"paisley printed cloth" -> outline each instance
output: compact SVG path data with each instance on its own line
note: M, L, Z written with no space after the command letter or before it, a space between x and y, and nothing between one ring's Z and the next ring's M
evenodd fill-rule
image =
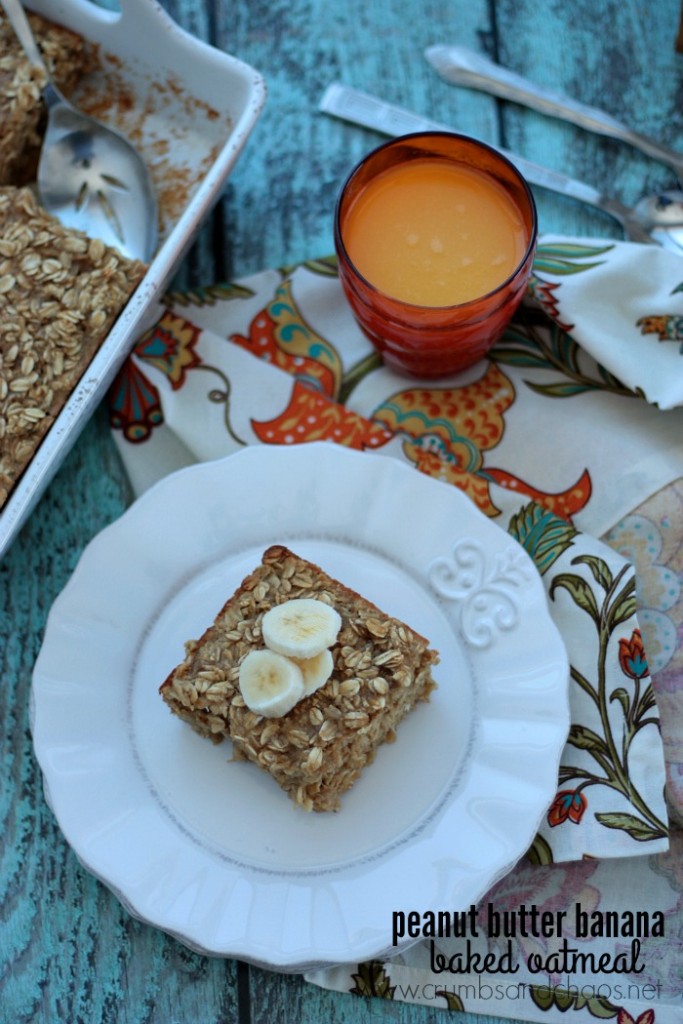
M683 751L678 733L683 708L681 576L683 476L683 355L677 327L683 311L683 263L674 255L627 243L547 238L539 246L528 296L516 320L485 361L450 379L423 383L398 376L384 366L353 321L340 288L333 258L265 272L234 283L211 285L190 294L171 294L120 373L110 393L111 429L138 494L163 475L191 462L219 457L250 443L291 444L323 439L404 459L421 471L463 489L478 507L524 544L539 569L570 656L572 728L562 760L558 790L528 857L503 883L507 901L543 904L549 884L567 886L566 896L557 891L554 906L582 899L581 879L595 858L610 858L614 868L600 871L600 880L624 881L623 898L630 906L634 876L643 906L663 906L683 933L683 901L676 887L663 903L660 864L668 863L669 829L663 792L665 783L671 817L683 819ZM559 1003L570 996L533 991L521 1001L460 1000L467 1010L543 1020L559 1009L636 1021L649 1010L640 1001ZM425 966L423 945L397 964L362 966L314 976L317 983L390 998L424 999L396 986L397 971L426 982L445 981ZM600 881L592 905L612 899ZM671 842L681 844L676 826Z

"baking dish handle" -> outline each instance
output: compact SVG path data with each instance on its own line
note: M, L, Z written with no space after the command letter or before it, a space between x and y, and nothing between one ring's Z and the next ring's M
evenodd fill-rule
M96 3L95 0L61 0L59 5L64 13L69 13L72 17L63 20L73 23L73 13L77 15L77 24L85 36L91 37L95 35L105 42L111 41L113 46L118 41L130 43L131 37L145 39L160 33L181 32L180 28L156 0L117 0L121 10L115 10Z

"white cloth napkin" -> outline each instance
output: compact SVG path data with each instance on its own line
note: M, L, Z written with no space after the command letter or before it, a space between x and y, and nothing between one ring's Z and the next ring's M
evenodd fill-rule
M534 294L550 315L568 330L577 343L603 367L628 387L643 394L647 401L667 410L683 404L683 258L659 247L622 242L597 242L593 239L569 239L548 235L542 238L535 263Z

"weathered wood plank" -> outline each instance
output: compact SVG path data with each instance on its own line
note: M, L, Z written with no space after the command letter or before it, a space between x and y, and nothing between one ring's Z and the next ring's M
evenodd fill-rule
M546 87L606 110L632 127L650 134L675 148L683 149L683 112L680 101L681 59L674 49L679 8L675 0L663 0L655 4L644 4L638 0L590 2L536 4L527 0L497 0L496 11L499 62ZM673 172L624 143L598 137L572 125L564 124L513 104L502 104L503 144L523 156L586 181L611 196L630 204L646 193L677 185ZM541 228L614 237L614 222L578 203L561 201L547 194L540 197Z
M425 47L444 36L441 26L457 20L459 38L475 46L481 33L489 32L488 9L483 1L433 6L433 17L410 17L411 7L399 0L331 5L321 0L303 0L299 3L216 5L215 42L221 48L238 53L265 73L269 90L267 105L229 184L227 194L216 215L225 244L221 256L228 277L332 252L332 217L336 195L344 177L358 159L384 139L381 135L341 123L317 112L317 105L326 86L335 79L427 115L438 117L439 99L447 88L427 66L422 55ZM454 113L456 129L490 136L495 130L495 107L486 97L465 96ZM188 281L211 278L211 240L216 224L205 231L180 279ZM181 23L186 19L184 0L168 0L167 7Z

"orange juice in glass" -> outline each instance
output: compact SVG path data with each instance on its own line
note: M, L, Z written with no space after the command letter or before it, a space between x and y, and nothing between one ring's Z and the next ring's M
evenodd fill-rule
M390 367L421 377L438 377L460 371L480 359L503 332L523 296L530 275L537 235L536 209L530 189L513 164L490 147L466 136L432 131L408 136L384 144L367 156L348 176L337 202L334 228L341 283L356 319Z

